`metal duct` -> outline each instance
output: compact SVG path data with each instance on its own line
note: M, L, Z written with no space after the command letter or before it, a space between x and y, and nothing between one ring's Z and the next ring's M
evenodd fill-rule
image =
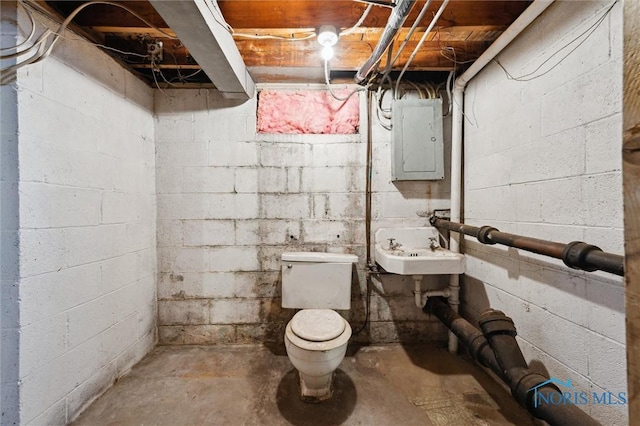
M371 72L392 41L397 32L402 26L416 0L399 0L389 17L387 24L372 54L366 62L361 67L356 74L354 78L357 84L362 84Z

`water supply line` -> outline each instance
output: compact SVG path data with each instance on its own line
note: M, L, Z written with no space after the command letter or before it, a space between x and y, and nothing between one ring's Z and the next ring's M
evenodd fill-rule
M365 297L365 317L362 326L352 334L356 335L365 330L369 324L370 312L370 300L372 275L376 274L377 270L376 266L372 259L371 252L371 231L372 171L372 153L373 145L371 113L373 93L367 89L366 98L367 123L366 160L365 175L365 236L366 243L365 254L365 265L364 269L365 275L366 292Z
M568 267L591 272L600 270L624 277L624 256L603 252L599 247L578 241L571 242L566 244L503 232L491 226L476 227L432 216L429 224L439 229L443 229L475 237L480 243L489 245L500 244L562 260Z
M426 30L414 49L410 56L406 62L397 79L394 93L397 98L399 92L399 88L400 82L404 74L415 57L426 39L428 35L432 30L447 6L450 0L444 0L437 12L434 16Z
M482 313L479 320L481 331L452 310L443 299L433 297L428 299L424 310L440 319L467 347L471 356L478 362L492 371L509 387L514 398L535 417L543 420L553 426L585 425L590 426L600 424L572 403L559 404L547 403L543 401L572 401L572 393L567 397L547 376L534 371L529 368L515 338L516 330L513 321L500 311L490 309Z
M451 221L460 222L461 218L462 182L463 115L464 99L464 91L468 82L486 66L530 24L552 4L554 0L535 0L491 45L464 73L455 80L451 102L453 103L452 120L451 180ZM452 309L457 313L459 302L459 275L450 275L449 287L451 294L448 300ZM451 233L449 243L449 250L456 253L460 253L460 235ZM454 334L450 332L448 350L454 354L457 350L457 340Z
M428 9L430 5L432 0L427 0L425 3L418 16L411 27L397 51L394 55L392 59L386 64L382 79L384 81L385 77L389 75L393 66L406 46L406 45L412 36L420 22L421 22Z
M393 9L386 25L376 45L372 54L357 72L354 78L357 84L363 84L371 72L391 43L398 30L401 28L416 0L399 0Z

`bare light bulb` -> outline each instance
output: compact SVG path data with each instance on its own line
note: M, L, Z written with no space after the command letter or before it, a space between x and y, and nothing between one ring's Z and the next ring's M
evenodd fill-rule
M324 46L321 51L321 55L324 60L327 61L331 59L334 55L334 51L332 46Z
M330 25L324 25L319 28L317 38L318 43L322 46L321 54L322 58L326 61L330 60L334 55L334 51L332 46L336 44L338 40L338 36L336 28Z

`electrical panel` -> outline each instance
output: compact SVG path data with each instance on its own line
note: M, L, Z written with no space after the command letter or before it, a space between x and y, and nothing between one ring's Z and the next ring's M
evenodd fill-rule
M393 113L392 142L392 180L439 180L444 179L444 153L442 103L442 99L413 99L411 100L397 100L393 102L392 109Z

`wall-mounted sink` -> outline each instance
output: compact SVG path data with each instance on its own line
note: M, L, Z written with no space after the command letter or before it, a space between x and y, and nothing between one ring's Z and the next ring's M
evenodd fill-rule
M379 228L375 234L375 261L388 272L405 275L461 274L465 272L465 256L440 247L437 229L432 227L412 227L410 228Z

